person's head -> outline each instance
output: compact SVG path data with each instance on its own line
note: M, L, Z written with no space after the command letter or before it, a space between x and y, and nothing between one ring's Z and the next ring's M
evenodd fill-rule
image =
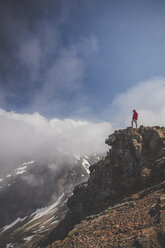
M133 110L133 112L136 112L136 110Z

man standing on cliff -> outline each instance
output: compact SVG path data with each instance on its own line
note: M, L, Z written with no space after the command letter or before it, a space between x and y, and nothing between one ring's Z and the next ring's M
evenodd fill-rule
M133 109L132 123L131 121L132 127L133 129L133 124L135 121L136 127L137 129L137 126L138 114L135 109L134 111Z

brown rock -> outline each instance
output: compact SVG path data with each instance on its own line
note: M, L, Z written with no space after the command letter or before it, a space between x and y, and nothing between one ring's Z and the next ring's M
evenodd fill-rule
M54 238L55 240L64 238L73 227L76 224L90 215L94 215L100 213L108 207L113 206L118 203L131 196L131 200L136 201L136 204L128 205L119 205L119 207L115 209L112 208L108 211L112 212L111 233L115 233L114 239L118 239L117 234L126 233L131 230L131 233L135 232L138 239L132 240L132 246L127 245L123 246L120 240L120 247L160 247L158 243L157 235L154 228L151 225L151 220L155 226L160 224L155 221L159 216L162 224L165 220L165 213L161 206L165 206L163 197L158 205L157 199L154 203L151 199L147 202L139 203L141 198L144 198L149 192L145 191L140 194L138 192L149 188L162 182L165 177L165 149L164 145L165 139L165 127L147 127L141 126L140 128L136 129L129 128L116 131L105 140L106 144L110 145L111 149L105 158L90 167L90 177L87 182L77 186L67 203L69 210L66 217L54 232ZM136 228L141 229L140 236L137 233ZM131 217L128 213L128 210L132 212ZM81 246L84 247L95 247L90 245L88 246ZM127 213L129 218L124 217ZM115 218L117 218L117 222L115 222ZM115 248L119 246L111 246ZM119 211L122 207L122 212ZM112 247L110 246L102 246L105 247ZM90 220L94 221L95 219Z

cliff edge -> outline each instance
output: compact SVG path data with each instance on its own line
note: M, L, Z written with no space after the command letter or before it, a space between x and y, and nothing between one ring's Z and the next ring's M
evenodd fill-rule
M131 199L132 195L136 195L143 191L150 189L154 187L164 188L165 172L165 128L156 126L154 127L147 127L141 126L140 128L136 129L129 128L116 131L104 141L111 147L107 153L106 157L90 167L90 177L88 181L75 187L73 194L68 200L67 205L69 209L64 219L59 225L46 239L42 241L40 245L43 246L56 240L64 239L68 233L74 226L74 225L79 223L86 218L86 221L89 217L88 216L99 214L107 209L115 207L126 199ZM130 247L144 247L139 245L140 246L127 246ZM146 247L159 247L157 246L143 246ZM126 247L121 245L122 246L111 246L114 247ZM102 246L105 247L111 247L109 243L109 246ZM68 247L77 247L73 245ZM52 246L56 248L61 246ZM89 247L85 245L81 247ZM125 201L129 202L130 200Z

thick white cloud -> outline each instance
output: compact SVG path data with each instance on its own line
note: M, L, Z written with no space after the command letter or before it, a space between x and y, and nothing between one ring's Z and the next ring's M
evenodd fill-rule
M116 127L123 127L130 126L132 115L132 109L136 109L139 114L139 125L150 125L150 126L154 125L165 126L165 78L155 78L145 82L141 82L136 85L125 92L120 94L116 96L110 108L110 112L113 117L114 122Z
M59 119L47 119L38 113L30 114L21 114L10 112L0 109L0 172L7 168L11 168L20 163L30 159L41 161L45 161L58 164L62 161L75 154L83 154L100 153L105 151L108 149L104 143L105 138L113 131L112 124L113 121L113 127L118 128L130 126L132 115L132 110L135 109L139 112L139 125L154 125L165 126L165 79L156 78L145 82L141 82L128 90L116 96L109 108L105 113L109 118L111 123L104 122L98 123L87 121L68 119L61 120Z
M4 110L0 109L0 168L2 172L7 168L14 168L18 164L30 160L44 161L58 163L75 154L85 154L100 153L106 151L106 145L103 143L106 138L112 131L112 126L108 123L105 122L101 123L94 123L86 121L67 119L62 120L58 119L54 119L48 120L39 114L37 113L31 114L20 114L12 112L7 112Z

